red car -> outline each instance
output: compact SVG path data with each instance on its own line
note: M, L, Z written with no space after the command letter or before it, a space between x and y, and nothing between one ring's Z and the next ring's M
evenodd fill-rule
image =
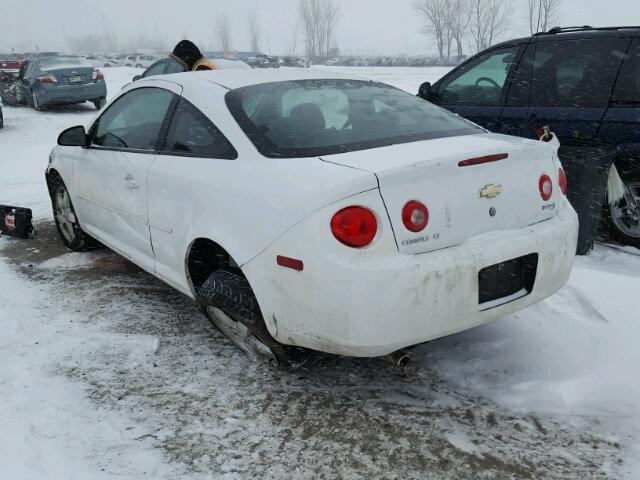
M23 62L17 55L13 54L4 54L0 53L0 77L8 75L11 76L16 76L19 72Z

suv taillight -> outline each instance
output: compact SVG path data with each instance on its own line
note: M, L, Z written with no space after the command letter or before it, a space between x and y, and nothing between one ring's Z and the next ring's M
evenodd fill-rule
M563 168L559 168L558 176L558 180L560 191L565 195L566 195L568 186L566 174Z
M551 179L548 175L544 174L539 178L539 191L541 196L544 201L547 201L551 199L553 192L553 184Z
M352 206L339 211L331 218L331 229L332 233L336 239L345 245L355 248L361 248L370 244L373 240L377 232L377 221L375 216L368 208L357 206Z

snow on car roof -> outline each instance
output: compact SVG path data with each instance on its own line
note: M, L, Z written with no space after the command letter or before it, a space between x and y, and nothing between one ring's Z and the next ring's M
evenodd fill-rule
M352 75L339 74L334 72L324 71L316 69L309 70L305 69L258 69L244 70L229 69L221 70L180 73L169 76L175 78L179 83L185 86L192 82L207 81L222 86L231 90L238 88L265 83L301 80L340 79L348 79L369 81L369 79Z

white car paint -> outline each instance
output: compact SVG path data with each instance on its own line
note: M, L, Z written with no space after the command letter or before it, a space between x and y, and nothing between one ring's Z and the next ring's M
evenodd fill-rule
M559 194L557 145L489 134L431 140L318 158L263 158L226 108L224 96L229 89L276 81L329 78L349 78L330 73L289 70L230 70L179 74L143 79L125 88L120 94L152 85L181 95L209 117L239 152L236 160L217 160L166 155L95 151L74 147L55 147L49 166L61 175L72 197L80 223L89 234L190 297L196 297L186 267L191 244L202 237L222 245L242 269L255 292L268 329L276 341L338 354L357 356L377 356L482 324L536 303L557 291L567 282L573 263L577 238L577 216L564 196ZM490 309L478 305L478 273L482 268L535 252L540 257L534 290L528 295ZM366 206L375 213L379 227L373 243L364 249L349 248L334 239L329 227L332 215L351 205ZM404 202L418 198L426 202L436 231L416 235L404 230L398 216ZM507 160L467 170L456 165L459 160L501 152L510 154ZM538 179L543 172L552 176L555 194L549 202L543 202L538 193ZM304 270L299 272L276 265L277 254L304 260ZM477 194L486 184L502 184L504 195L488 201ZM496 207L496 217L488 215L491 206ZM137 182L138 188L130 188L129 181Z

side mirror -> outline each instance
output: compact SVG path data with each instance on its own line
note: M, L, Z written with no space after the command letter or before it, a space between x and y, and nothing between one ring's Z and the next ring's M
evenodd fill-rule
M134 82L139 80L144 77L141 76L143 75L138 75L134 76L132 81Z
M61 146L75 146L86 147L88 143L88 138L84 126L75 126L65 130L59 135L57 143Z
M433 96L432 87L431 83L429 82L425 82L421 84L419 88L418 97L428 101L431 101Z

